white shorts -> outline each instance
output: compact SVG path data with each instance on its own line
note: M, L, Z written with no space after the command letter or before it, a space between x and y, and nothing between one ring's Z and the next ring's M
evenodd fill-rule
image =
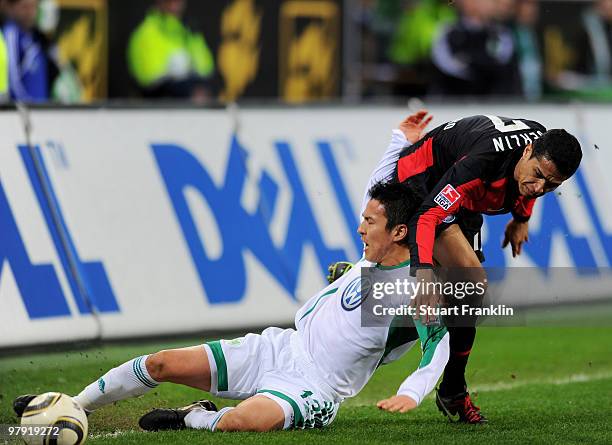
M277 402L285 413L284 429L296 428L298 429L323 427L329 425L335 418L339 405L338 396L307 367L291 345L291 337L295 330L271 327L266 329L260 334L251 334L231 340L222 340L209 342L204 345L211 368L211 394L227 399L246 399L257 394L265 396Z

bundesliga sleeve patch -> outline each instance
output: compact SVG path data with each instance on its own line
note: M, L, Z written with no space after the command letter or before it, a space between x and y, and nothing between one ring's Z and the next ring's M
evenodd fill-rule
M438 194L434 199L435 203L446 211L447 211L458 201L461 196L459 192L450 184L447 184Z

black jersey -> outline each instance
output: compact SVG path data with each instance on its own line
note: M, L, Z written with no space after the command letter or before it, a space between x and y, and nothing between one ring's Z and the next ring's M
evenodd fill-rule
M434 129L416 143L403 149L396 165L395 177L401 182L409 182L423 199L422 204L410 222L409 233L412 273L418 268L433 267L433 248L436 227L443 222L448 222L461 208L483 214L499 214L511 212L516 220L525 221L530 218L535 199L521 196L514 178L514 170L524 148L542 135L546 130L539 122L495 116L477 115L446 123Z

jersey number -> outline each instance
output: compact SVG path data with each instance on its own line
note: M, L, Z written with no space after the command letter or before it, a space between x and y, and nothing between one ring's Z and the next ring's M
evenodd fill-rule
M490 119L494 125L497 130L503 133L529 129L530 127L521 120L513 120L508 123L503 122L502 119L497 116L489 115L485 116Z

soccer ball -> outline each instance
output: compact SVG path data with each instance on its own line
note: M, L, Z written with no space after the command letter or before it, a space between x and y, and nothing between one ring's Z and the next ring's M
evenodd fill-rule
M24 410L21 419L21 426L25 427L24 440L29 445L40 445L50 443L61 445L70 445L83 444L87 438L88 426L87 416L82 408L68 395L56 392L49 392L40 395L33 399Z

